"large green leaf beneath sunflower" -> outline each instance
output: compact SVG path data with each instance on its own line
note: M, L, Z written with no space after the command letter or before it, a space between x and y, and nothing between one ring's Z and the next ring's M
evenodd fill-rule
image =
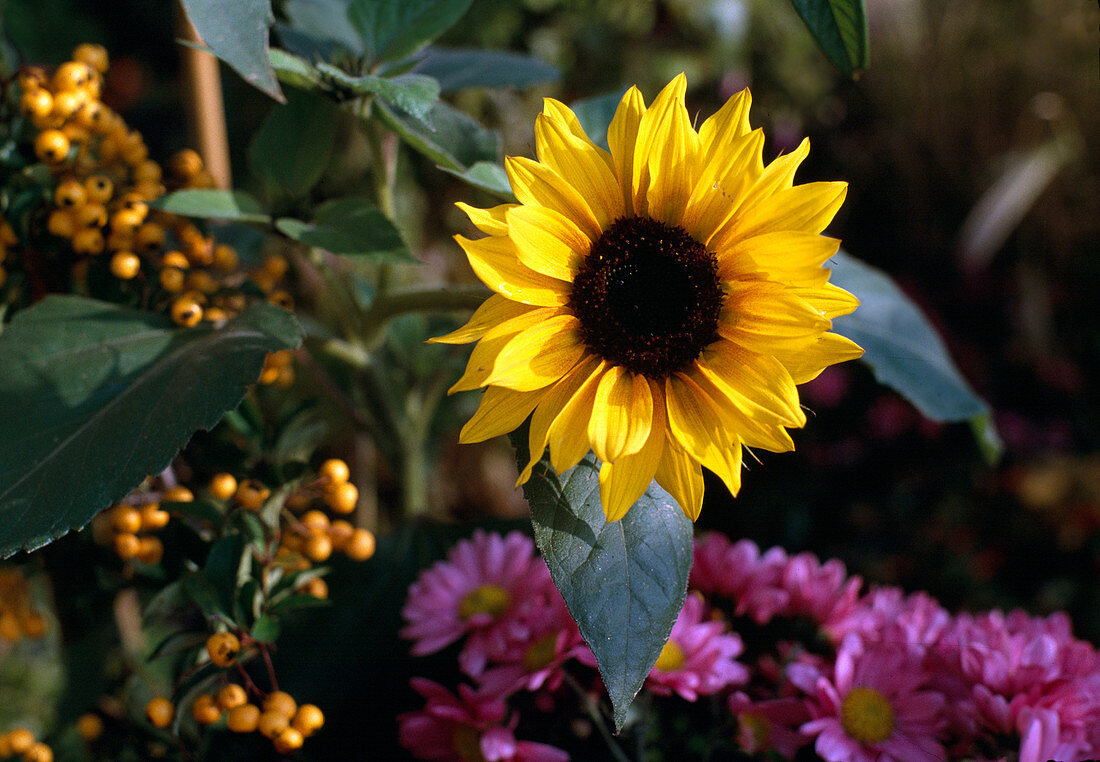
M444 171L457 177L471 185L508 202L515 202L515 197L511 189L510 183L505 168L496 162L482 161L476 163L467 170L460 171L444 167Z
M189 18L203 41L212 53L231 67L247 82L281 103L284 98L268 59L269 41L269 29L274 20L270 0L236 0L230 3L219 0L183 0L183 5Z
M861 303L854 313L834 319L833 330L851 339L865 349L863 361L870 366L877 379L906 397L921 413L932 420L948 422L970 421L985 455L992 460L999 456L1001 445L991 421L989 405L975 393L955 364L944 342L919 308L907 297L887 274L841 251L826 263L832 270L830 281L858 297Z
M151 207L179 215L205 219L214 219L243 222L270 223L270 218L264 211L260 203L252 196L242 191L213 189L182 189L162 197L150 203Z
M376 0L349 0L348 17L362 39L366 56L373 61L394 61L406 57L450 28L463 16L472 4L472 0Z
M271 110L250 144L248 152L249 163L253 172L294 198L304 197L319 180L331 157L337 122L337 107L327 99L298 90L289 90L287 104L276 106Z
M792 0L793 5L822 50L832 64L849 76L855 75L869 64L869 47L865 0Z
M497 162L500 149L500 139L499 134L484 127L475 120L441 101L436 101L421 120L379 101L377 115L410 146L445 169L454 170L461 173L481 161Z
M418 263L410 254L399 232L378 208L365 199L356 197L328 201L317 208L313 220L307 223L293 218L282 218L276 221L276 227L288 237L311 246L318 247L339 255L364 257L379 261L410 264Z
M535 467L523 490L530 507L536 542L547 563L552 576L584 638L592 650L611 699L616 728L623 728L629 707L659 655L682 608L692 561L692 525L673 498L654 482L620 522L607 522L600 502L597 461L590 453L575 467L558 476L545 456ZM527 464L525 433L512 436L521 468Z
M560 78L560 73L555 67L536 58L516 52L493 50L430 48L420 53L413 71L420 74L427 75L437 80L444 93L475 87L499 88L506 87L524 88L535 84L554 81Z
M177 328L167 318L81 297L53 296L18 314L0 336L0 556L39 547L88 522L95 513L126 494L148 475L160 472L197 429L209 429L241 401L248 384L256 381L268 352L295 347L300 341L298 325L290 313L266 303L257 303L219 328L206 325L188 329Z

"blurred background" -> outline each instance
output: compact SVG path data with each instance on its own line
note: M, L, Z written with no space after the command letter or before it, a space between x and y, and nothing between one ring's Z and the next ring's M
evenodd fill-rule
M534 154L533 122L545 95L568 102L637 85L650 98L679 71L688 73L688 109L705 119L738 89L753 88L753 125L765 127L767 160L810 137L812 149L797 181L844 179L850 184L847 200L829 231L852 254L890 273L938 328L967 379L990 404L1006 450L998 464L986 463L968 426L931 423L858 364L830 368L802 391L811 422L795 435L796 452L749 459L742 493L734 500L713 480L698 527L841 560L868 581L927 590L952 610L1021 606L1038 615L1064 608L1073 618L1077 634L1100 644L1100 321L1096 313L1100 288L1100 10L1094 0L868 0L872 65L853 82L830 67L787 1L765 0L476 0L464 19L440 44L526 51L560 68L561 81L523 91L463 90L453 102L503 134L506 154ZM180 56L172 4L164 0L5 0L0 7L8 58L56 65L82 40L105 44L113 57L103 99L144 135L152 156L161 157L192 142L181 101ZM456 446L457 423L476 406L476 395L462 395L440 431L433 517L449 523L525 516L509 445L503 439L480 446ZM495 204L410 153L400 160L400 225L430 278L469 281L472 277L450 236L467 225L452 203ZM235 184L249 188L245 148L272 103L223 68ZM349 138L342 163L356 167L356 142ZM384 526L387 473L378 474ZM363 182L351 175L330 182Z

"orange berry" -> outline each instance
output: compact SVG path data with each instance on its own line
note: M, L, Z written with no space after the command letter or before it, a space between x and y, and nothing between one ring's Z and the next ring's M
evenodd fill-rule
M183 271L174 267L168 267L161 270L158 279L161 286L164 290L170 293L177 293L182 292L185 286L185 275Z
M286 715L279 712L271 711L264 711L259 717L257 729L261 734L270 739L273 739L289 727L289 719Z
M170 157L167 164L170 171L182 179L187 180L192 178L198 174L203 168L203 162L201 157L197 152L192 149L183 149Z
M102 132L104 125L110 121L111 115L110 109L98 101L93 100L85 102L83 106L74 115L75 123L87 129L98 133Z
M273 691L263 700L262 707L265 712L276 712L285 716L288 720L294 716L297 710L297 704L291 695L283 691Z
M137 557L141 551L141 541L135 534L129 533L121 533L114 536L114 548L117 556L123 560L129 560Z
M107 223L108 217L106 208L103 204L95 201L89 200L79 206L74 208L72 212L78 228L89 227L102 227Z
M244 479L238 486L233 497L234 501L245 510L258 511L262 508L264 503L270 495L270 490L255 479Z
M335 513L346 514L353 512L356 508L359 494L355 485L349 482L343 482L325 490L324 497L326 503Z
M51 212L47 220L47 229L50 234L64 238L71 238L76 233L77 229L76 221L74 216L71 212L61 209L57 209Z
M50 115L58 121L63 122L67 120L84 106L87 101L87 95L81 91L62 91L56 93L53 98L53 107Z
M22 629L20 625L19 620L14 614L8 611L4 611L0 616L0 638L13 642L19 639L22 635Z
M29 750L36 742L35 738L32 732L24 727L18 727L8 732L8 739L12 754L22 754Z
M221 716L221 708L218 704L214 696L210 694L201 694L194 701L191 706L191 713L194 719L200 724L212 724L218 721Z
M321 511L315 509L305 512L300 518L301 523L308 529L311 534L318 534L327 532L330 524L329 519L326 514Z
M332 485L343 483L348 481L350 477L350 471L345 461L333 458L323 462L318 470L319 477Z
M202 320L203 310L200 304L192 298L188 297L180 297L173 301L170 310L171 317L176 324L185 327L192 327L198 324Z
M309 492L302 490L296 490L288 495L284 504L287 509L295 513L299 513L308 508L312 501L312 497Z
M333 544L330 538L325 534L314 534L305 540L302 550L303 554L312 561L319 563L328 559L331 555L333 551Z
M259 707L254 704L245 703L229 710L227 716L227 727L232 731L238 733L249 733L253 732L257 729L261 715L261 711Z
M203 270L191 270L186 274L185 283L185 288L207 294L212 293L218 289L219 285L207 271Z
M47 117L51 114L53 107L53 98L49 91L43 88L37 88L24 92L20 100L20 111L25 117L30 119Z
M275 291L268 295L267 301L272 304L288 311L293 311L295 302L293 298L287 291Z
M162 497L163 500L169 502L192 502L194 499L192 492L184 486L179 485L170 488L165 491Z
M230 710L247 704L247 692L240 684L230 683L222 687L217 695L217 701L219 706L223 709Z
M137 555L137 559L143 563L150 565L155 565L159 563L163 556L163 543L159 538L147 536L139 538L139 547Z
M354 526L347 521L342 519L332 521L327 532L332 541L334 550L343 551L354 533Z
M53 752L50 746L43 742L35 742L32 746L22 753L21 762L53 762L54 758Z
M112 181L108 178L102 175L92 175L85 180L85 187L89 201L104 204L111 199L114 188Z
M150 183L159 183L162 178L162 170L160 166L156 161L150 160L145 160L133 168L131 175L135 184L143 182Z
M74 252L78 254L92 255L96 255L102 252L105 248L105 239L101 230L94 227L90 227L77 231L73 236L71 240L71 245Z
M87 198L87 194L83 184L74 178L68 177L59 182L54 192L54 199L56 206L64 208L71 208L83 206Z
M277 753L283 754L287 754L302 747L304 740L303 734L298 729L291 727L287 727L273 739L273 744Z
M369 559L374 554L376 542L375 537L370 531L362 528L356 528L345 546L344 551L351 560L362 561Z
M41 160L47 163L54 164L58 163L65 159L70 149L70 140L58 129L46 129L39 133L34 142L35 155Z
M301 589L305 593L310 595L315 598L323 600L328 598L328 586L324 579L317 577L308 581Z
M134 235L134 247L144 253L148 253L156 250L163 246L166 240L166 234L162 226L153 222L146 222L140 226Z
M121 250L115 252L110 261L110 272L117 278L121 280L130 280L137 276L140 271L141 265L141 259L131 251Z
M116 532L121 533L137 533L142 527L142 519L140 511L132 506L126 505L119 505L111 510L110 516L112 525Z
M160 529L167 525L170 519L170 514L166 511L162 510L157 502L143 504L139 510L141 521L141 529L147 531L155 531Z
M165 253L161 260L161 266L166 268L170 267L185 270L190 267L190 263L186 256L181 251L173 250Z
M239 640L234 634L227 632L219 632L211 635L206 642L206 650L212 662L217 666L226 667L234 663L240 651L241 646Z
M171 701L162 697L155 697L148 702L145 707L145 713L151 724L157 728L165 728L170 725L175 715L175 708Z
M31 89L45 86L47 81L46 71L41 67L33 65L22 66L17 75L17 81L21 90L26 91Z
M20 620L21 627L25 635L30 638L35 639L41 638L45 635L48 626L46 618L39 612L32 611L26 613Z
M109 64L109 59L107 49L102 45L91 43L80 43L73 51L72 56L72 60L82 62L86 64L102 74L107 71Z
M144 218L144 214L137 210L127 209L121 209L110 216L109 223L111 231L134 235L143 223Z
M55 92L77 90L87 85L93 78L92 71L88 64L81 61L69 61L60 65L51 79L51 89Z
M87 742L92 742L98 739L102 734L104 730L104 724L102 718L97 714L88 712L82 715L76 720L76 728L79 735Z
M223 472L214 475L208 485L208 490L215 499L222 500L226 500L233 496L236 491L238 486L237 481L231 474Z
M237 268L238 262L238 257L235 249L231 246L227 244L218 244L213 251L213 263L214 268L222 272L231 272Z
M294 728L301 732L304 738L312 735L324 725L325 718L320 708L312 704L303 704L298 709L291 723Z

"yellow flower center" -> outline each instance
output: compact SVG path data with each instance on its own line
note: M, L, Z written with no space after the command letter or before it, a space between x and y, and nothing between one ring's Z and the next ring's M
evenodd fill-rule
M580 323L580 335L590 351L610 362L650 378L663 379L688 367L706 346L717 340L718 317L724 300L714 254L683 230L646 217L625 217L614 222L591 247L573 281L568 305Z
M656 669L663 672L674 671L682 668L685 662L685 656L683 651L679 645L674 641L670 639L663 647L661 652L654 665Z
M891 737L895 728L895 714L890 704L883 694L874 688L866 687L854 687L845 697L841 706L841 723L846 735L862 743L876 743L884 741Z
M484 584L467 593L460 602L458 608L458 615L464 621L478 614L487 614L494 618L498 617L507 609L511 602L511 597L508 591L498 585Z
M539 670L550 664L555 659L558 633L554 632L544 636L536 641L525 650L523 660L526 668L530 670Z
M465 725L457 725L452 736L452 748L463 762L486 762L480 748L480 732L471 726Z

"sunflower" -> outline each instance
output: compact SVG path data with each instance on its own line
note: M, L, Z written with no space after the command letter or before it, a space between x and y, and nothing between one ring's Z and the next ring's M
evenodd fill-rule
M477 341L465 372L450 392L485 388L479 409L459 434L462 442L478 442L513 430L529 417L530 461L518 479L524 484L548 445L551 465L561 474L591 451L598 457L601 502L609 522L620 519L656 478L693 521L700 512L703 494L702 465L720 477L734 496L739 490L743 447L785 452L795 447L787 429L805 425L796 385L813 379L828 365L861 356L858 345L830 331L832 318L855 310L858 299L828 282L829 271L821 266L838 250L839 241L820 235L843 201L847 184L835 181L793 185L793 174L808 152L808 141L764 167L762 131L749 126L750 93L742 90L695 131L685 105L686 78L681 74L665 87L648 108L636 87L625 92L608 130L609 153L591 142L568 106L547 98L535 126L538 161L508 156L505 168L518 203L480 209L458 204L486 238L456 237L476 275L494 292L461 329L434 340L451 344Z

